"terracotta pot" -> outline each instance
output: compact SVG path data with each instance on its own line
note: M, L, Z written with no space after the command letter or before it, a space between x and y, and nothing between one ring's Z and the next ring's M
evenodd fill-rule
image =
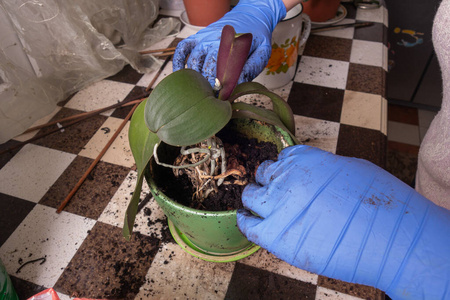
M303 3L303 12L309 16L312 22L324 22L329 20L335 17L337 12L340 5L340 0L309 0Z
M230 9L230 0L183 0L186 11L189 21L190 25L201 26L206 26L218 20L226 14Z

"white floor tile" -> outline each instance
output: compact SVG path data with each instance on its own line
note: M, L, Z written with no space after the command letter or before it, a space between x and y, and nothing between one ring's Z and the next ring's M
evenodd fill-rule
M137 176L137 171L131 171L121 185L101 215L98 220L105 223L122 228L123 227L125 214L127 208L136 184ZM138 214L135 223L136 227L132 228L134 232L138 231L143 234L148 235L155 234L156 238L161 238L162 220L166 220L164 213L153 198L152 198ZM150 192L147 183L144 181L140 199L144 199Z
M317 147L323 150L335 153L336 151L338 137L340 124L335 122L321 120L302 116L294 115L296 126L296 136L300 143L311 146Z
M328 59L323 59L306 56L302 56L300 62L297 73L294 78L294 81L297 82L339 89L345 89L346 86L349 64L350 63L346 62Z
M387 136L388 115L388 101L383 96L382 100L382 104L381 121L381 132Z
M49 120L61 110L61 107L57 106L50 114L36 121L30 128L33 127L37 126L42 125L49 122ZM39 131L40 130L36 130L36 131L31 132L20 135L14 138L14 140L22 142L27 140L35 136Z
M74 97L64 106L66 107L83 111L91 111L109 106L123 100L135 86L131 84L118 82L105 79L91 85L75 94ZM101 114L107 116L111 114L113 110L109 110Z
M74 159L76 155L32 144L27 144L0 170L0 192L37 203L54 183Z
M143 50L143 51L148 50L155 50L164 49L168 47L174 41L175 37L174 36L170 36L158 42Z
M383 98L379 95L365 93L352 91L345 91L341 115L340 123L350 125L381 131L382 114L383 102Z
M184 26L183 28L177 36L177 38L181 38L183 39L188 37L198 32L199 31L195 29L187 26Z
M318 286L316 292L316 300L362 300L361 298L342 293L329 289L322 287Z
M367 65L380 67L384 67L383 63L384 59L384 55L385 47L382 43L367 41L359 40L353 40L350 61L352 63Z
M162 251L158 252L146 277L146 281L135 299L224 299L226 294L231 277L234 269L235 263L221 263L207 262L194 257L186 253L176 244L168 243L162 247Z
M287 84L286 85L276 89L270 90L273 92L278 95L286 101L287 101L291 90L292 89L293 81L292 81Z
M388 140L391 141L403 143L413 145L419 146L420 144L419 127L415 125L406 124L392 121L388 121Z
M15 231L3 245L0 249L0 256L5 266L8 273L20 278L45 287L53 287L61 274L72 258L95 223L95 221L90 219L81 217L73 214L64 212L57 214L55 209L41 205L37 205L24 220ZM46 257L45 263L36 262L25 265L19 273L16 273L20 266L28 261L41 258Z
M318 275L300 269L290 265L283 261L279 259L264 249L260 249L260 250L253 254L239 261L241 263L252 266L256 268L279 274L287 277L317 285Z
M158 71L158 70L153 72L144 74L141 78L137 83L136 85L139 86L148 87L148 86L152 81L156 75ZM158 77L158 78L154 83L151 88L155 88L158 83L164 78L171 74L173 66L172 61L169 61L161 73Z
M361 21L373 22L382 23L386 26L388 26L388 21L387 17L388 13L387 9L385 7L381 6L380 8L376 9L364 9L358 8L357 11L356 16L356 20Z
M134 165L134 160L129 144L128 138L129 122L128 122L100 160L102 161L122 166L131 167ZM99 154L117 130L123 121L123 119L109 117L101 127L102 128L109 129L109 132L99 129L78 155L88 157L95 160Z
M246 95L241 97L236 101L240 102L244 102L250 104L251 104L268 109L273 109L272 101L267 96L263 95L253 94L249 94L251 95ZM292 81L287 84L286 85L279 88L273 89L271 91L280 97L287 102L293 83L293 81Z

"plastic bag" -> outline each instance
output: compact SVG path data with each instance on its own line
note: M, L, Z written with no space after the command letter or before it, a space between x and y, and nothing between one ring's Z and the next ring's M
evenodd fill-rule
M50 288L51 289L47 289L27 299L28 300L60 300L59 296L57 294L54 290Z
M149 27L157 18L159 11L159 0L98 0L94 1L82 0L33 0L29 1L4 0L0 2L0 16L3 20L2 31L9 29L18 37L18 42L10 44L2 42L0 46L0 144L26 130L32 123L50 113L56 107L56 103L63 100L68 96L92 83L114 74L121 70L125 64L129 64L141 73L153 71L160 66L159 60L149 55L142 56L137 52L180 30L180 22L173 18L163 18L151 28ZM23 47L28 62L20 64L12 59L11 49L15 46L20 51Z
M60 300L60 299L56 292L51 288L49 288L27 299L28 300ZM95 299L79 298L75 298L72 300L93 300ZM102 299L98 299L96 300L100 300Z
M28 300L60 300L60 299L54 289L47 289L27 299ZM80 298L75 298L72 300L94 300L94 299ZM100 299L96 299L97 300L102 300Z
M1 260L0 261L0 300L17 300L19 299L14 289L11 281Z

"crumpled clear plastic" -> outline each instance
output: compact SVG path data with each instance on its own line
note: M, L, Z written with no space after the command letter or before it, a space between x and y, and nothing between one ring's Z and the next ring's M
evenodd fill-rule
M60 300L60 298L57 293L53 288L49 288L27 299L28 300ZM73 298L73 300L100 300L102 299L98 299L78 298Z
M94 1L84 0L0 0L0 10L7 18L2 22L9 22L18 37L31 64L26 68L12 60L7 48L10 47L0 40L0 143L3 143L24 131L36 121L53 111L57 103L77 91L94 82L115 74L128 64L141 73L153 71L160 66L160 61L149 55L140 55L138 51L145 49L166 37L179 31L180 23L176 18L163 18L151 27L159 12L159 0L98 0Z

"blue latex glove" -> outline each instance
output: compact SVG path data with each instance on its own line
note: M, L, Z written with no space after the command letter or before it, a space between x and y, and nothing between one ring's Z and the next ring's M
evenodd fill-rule
M263 247L281 259L299 268L336 279L373 286L383 290L394 299L450 299L450 211L436 205L390 174L366 160L338 156L309 146L293 146L282 151L277 162L267 161L259 166L256 176L257 184L246 186L242 197L244 206L261 217L254 216L246 210L239 210L237 216L238 227L249 240Z
M190 55L187 61L187 67L195 70L199 72L214 86L216 75L216 63L222 29L225 25L232 25L237 33L252 33L253 39L249 57L241 73L238 83L247 82L252 80L262 72L270 57L271 51L271 39L273 30L280 20L284 18L286 14L286 8L281 0L240 0L238 4L229 12L219 20L211 24L197 33L185 39L179 43L176 49L173 60L173 70L174 72L185 67L186 56Z

